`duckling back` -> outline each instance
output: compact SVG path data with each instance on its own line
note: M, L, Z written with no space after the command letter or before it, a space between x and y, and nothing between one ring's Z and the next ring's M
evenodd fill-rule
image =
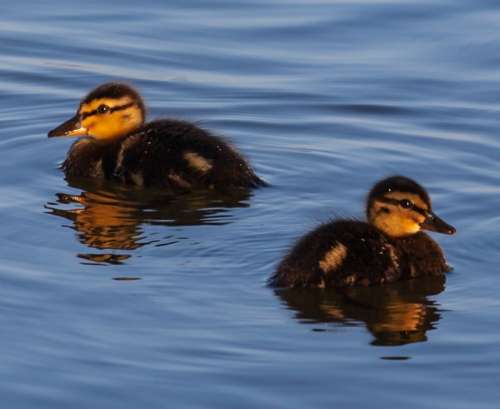
M146 186L162 186L174 189L210 188L218 190L223 190L233 188L251 188L265 185L263 181L258 178L246 160L226 142L204 130L187 122L167 119L155 121L146 125L138 132L128 137L122 142L117 154L115 175L123 182Z

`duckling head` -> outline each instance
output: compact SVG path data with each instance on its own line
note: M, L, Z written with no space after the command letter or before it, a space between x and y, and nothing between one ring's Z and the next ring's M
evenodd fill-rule
M144 103L139 93L129 86L121 83L106 83L99 86L87 95L81 102L75 116L60 125L48 133L48 137L65 136L87 136L98 140L111 141L126 136L140 128L143 124L145 119L145 108Z
M424 188L411 179L401 176L392 176L378 182L369 193L367 201L367 216L370 223L390 237L403 237L415 234L422 230L427 230L451 235L456 232L455 228L437 216L432 210L430 197Z

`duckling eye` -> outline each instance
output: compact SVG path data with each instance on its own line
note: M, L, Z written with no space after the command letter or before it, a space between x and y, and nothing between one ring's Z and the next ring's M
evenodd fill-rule
M413 208L414 204L410 200L404 199L400 201L401 208L402 207L408 209Z
M109 112L110 109L109 106L105 105L106 104L102 104L97 108L97 112L100 114L103 114Z

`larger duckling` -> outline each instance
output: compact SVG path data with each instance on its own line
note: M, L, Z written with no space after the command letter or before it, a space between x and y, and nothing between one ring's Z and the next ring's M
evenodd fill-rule
M121 83L106 83L93 90L82 100L75 116L49 132L48 137L65 136L84 136L73 144L62 167L67 178L86 178L116 180L123 183L144 187L155 186L175 190L189 190L203 188L222 190L234 188L251 188L264 185L263 181L256 175L246 160L224 140L190 123L178 120L166 119L145 123L145 105L139 93L129 86Z
M380 181L373 187L368 196L366 209L368 222L349 220L337 220L322 225L300 239L279 265L277 270L270 280L270 285L278 287L344 287L362 285L377 285L425 275L442 275L450 269L438 244L422 230L428 230L448 234L455 234L455 229L433 213L430 198L425 189L413 180L402 176L393 176Z

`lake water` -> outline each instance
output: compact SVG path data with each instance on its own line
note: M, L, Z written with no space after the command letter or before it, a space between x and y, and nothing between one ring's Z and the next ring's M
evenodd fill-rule
M0 309L1 341L0 392L3 408L22 408L354 408L498 408L500 396L500 277L498 265L500 242L500 3L493 1L314 0L180 1L67 2L27 0L0 4L0 221ZM121 190L68 185L59 167L72 140L46 138L47 131L72 115L81 97L99 83L114 79L129 81L144 94L152 117L165 116L189 120L233 140L271 187L234 197L194 195L167 201ZM457 236L436 236L454 269L444 281L421 280L341 295L327 291L272 291L265 282L294 239L321 222L336 216L362 217L365 193L377 179L395 172L414 177L431 191L436 212L458 228Z

